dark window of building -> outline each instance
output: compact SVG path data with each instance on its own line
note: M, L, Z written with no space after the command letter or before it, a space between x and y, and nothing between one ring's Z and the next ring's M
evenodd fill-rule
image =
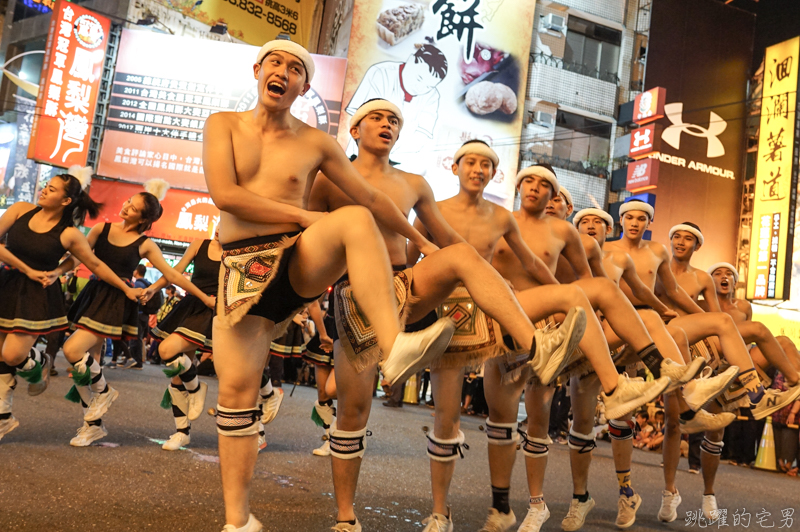
M606 166L609 157L612 128L611 123L597 120L558 109L556 117L555 134L553 144L553 155L571 161L583 161L595 166Z
M564 69L573 71L607 81L618 82L618 71L621 37L620 31L577 17L571 16L568 18L566 42L564 57Z
M13 22L45 14L48 14L52 12L51 2L44 2L33 0L17 0L14 10Z

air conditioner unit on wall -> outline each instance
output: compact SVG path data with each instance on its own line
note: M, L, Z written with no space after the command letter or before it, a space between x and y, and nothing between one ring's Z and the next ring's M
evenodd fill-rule
M566 21L564 16L559 15L551 13L545 16L544 15L541 25L545 30L561 33L563 34L565 30L566 25Z
M535 111L533 114L533 123L537 125L549 128L553 127L553 115L542 111Z

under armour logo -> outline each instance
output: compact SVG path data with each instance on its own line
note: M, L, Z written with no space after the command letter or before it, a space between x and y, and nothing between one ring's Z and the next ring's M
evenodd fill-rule
M718 115L712 111L710 112L709 125L707 129L695 124L684 123L682 118L683 102L678 102L665 105L664 110L666 115L673 124L664 129L662 135L662 139L668 144L676 149L680 149L680 145L681 133L686 133L696 137L702 137L707 139L707 158L721 157L725 154L725 150L724 146L718 137L727 127L727 122Z

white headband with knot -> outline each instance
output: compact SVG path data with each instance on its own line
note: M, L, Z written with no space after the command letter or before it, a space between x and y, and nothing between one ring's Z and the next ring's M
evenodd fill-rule
M588 208L580 210L574 217L573 219L573 223L577 228L581 220L584 216L591 215L596 216L602 219L606 223L607 227L614 227L614 222L613 217L607 212L600 209L594 208Z
M646 213L652 222L654 215L654 208L649 204L645 202L638 200L625 202L619 209L620 218L626 213L630 211L641 211Z
M305 68L308 84L312 81L315 71L315 65L310 53L301 45L289 40L276 39L268 42L262 46L257 55L256 63L260 64L269 53L276 51L284 52L295 56L302 62Z
M692 226L685 224L679 224L672 227L669 232L669 236L670 240L677 231L684 231L688 232L693 235L697 239L699 244L702 245L704 242L704 238L701 232L696 228Z
M564 198L569 206L574 206L573 200L571 194L564 186L560 187L560 194L564 196Z
M86 191L90 185L92 181L92 177L94 173L93 169L90 167L82 167L79 165L71 165L66 173L76 178L79 182L81 186L81 191Z
M469 154L479 155L487 158L491 160L496 171L499 164L499 158L496 152L491 147L484 143L479 141L474 141L472 142L468 142L464 144L458 149L453 158L453 162L457 164L462 157Z
M350 122L350 128L357 126L369 113L376 111L385 111L393 113L397 118L399 122L399 130L402 130L403 123L404 119L401 111L397 105L387 100L379 98L376 98L363 103L355 112Z
M718 262L709 267L707 271L709 275L713 276L714 272L718 269L723 268L727 268L732 271L734 276L734 280L735 284L738 283L739 275L737 268L733 265L729 263L725 262Z
M554 172L543 166L539 165L532 165L520 171L517 175L517 182L516 186L518 187L524 178L531 176L537 176L545 179L549 181L553 189L553 197L559 194L561 189L557 178Z

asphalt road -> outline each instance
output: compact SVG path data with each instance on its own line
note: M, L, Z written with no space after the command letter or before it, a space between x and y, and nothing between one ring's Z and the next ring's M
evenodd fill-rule
M217 457L217 439L213 417L204 415L194 424L190 449L176 452L161 451L160 443L174 431L171 414L158 406L167 381L157 367L148 366L143 370L107 370L107 379L122 394L105 418L109 436L90 448L73 448L67 444L82 422L79 407L63 399L71 383L66 377L64 360L60 356L57 365L60 373L43 396L27 397L24 383L19 384L13 410L21 425L0 442L0 531L221 531L224 521ZM321 444L321 432L309 418L316 390L299 386L290 398L291 386L284 386L287 395L277 419L267 427L268 448L259 455L253 486L252 509L268 531L321 531L333 526L335 513L329 459L312 456L311 450ZM430 513L430 480L422 426L432 426L431 409L407 405L402 409L387 409L375 399L369 428L372 432L362 470L356 509L365 531L421 531L421 520ZM717 492L720 508L728 509L728 525L733 528L733 514L744 509L751 514L750 528L800 528L800 480L781 475L722 464L718 472ZM483 419L465 416L461 425L471 449L457 465L450 498L456 531L477 531L491 502L486 454L486 436L480 431ZM678 521L666 526L656 520L662 485L659 454L634 451L633 484L644 500L633 530L686 528L685 513L701 506L702 477L688 474L685 458L677 479L683 498ZM618 493L609 443L600 442L594 454L589 490L597 502L583 530L614 530ZM552 515L543 530L560 530L560 521L566 513L572 492L566 446L552 445L545 494ZM521 522L528 505L523 462L520 454L513 478L510 503ZM216 403L216 379L204 379L209 385L208 407ZM772 514L760 525L755 521L762 509ZM780 514L794 507L791 526Z

